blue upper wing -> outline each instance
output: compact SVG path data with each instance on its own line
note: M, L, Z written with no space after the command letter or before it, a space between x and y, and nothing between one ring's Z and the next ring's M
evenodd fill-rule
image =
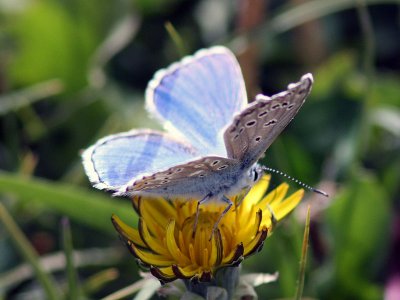
M159 119L168 131L178 134L192 145L203 155L217 155L226 157L226 151L223 139L223 129L231 123L234 115L242 110L247 104L246 90L239 65L234 55L226 47L214 47L209 49L201 50L192 56L186 57L180 62L173 64L168 68L157 72L146 90L146 100L147 108L151 114Z
M119 193L123 193L126 186L132 182L146 175L150 175L157 172L165 170L173 166L190 161L197 156L197 152L190 146L183 143L161 132L146 130L131 130L133 131L108 136L100 140L85 151L82 156L85 170L91 182L96 188L110 190Z

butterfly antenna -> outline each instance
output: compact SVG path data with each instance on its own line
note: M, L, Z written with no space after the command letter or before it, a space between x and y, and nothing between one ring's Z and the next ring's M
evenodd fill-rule
M330 197L329 196L326 192L323 191L312 187L285 173L284 173L281 171L274 169L268 167L262 166L262 168L264 171L271 172L277 174L278 174L290 180L311 191L324 196L326 197Z

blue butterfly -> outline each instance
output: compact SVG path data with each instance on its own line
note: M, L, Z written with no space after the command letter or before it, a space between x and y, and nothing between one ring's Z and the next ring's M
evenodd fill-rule
M116 195L141 195L200 199L199 204L211 199L227 203L227 212L232 204L228 197L254 184L261 176L263 169L257 162L279 134L295 116L310 92L314 80L311 74L304 75L298 83L290 84L287 90L270 97L259 94L252 103L248 104L244 81L238 62L229 49L219 46L198 51L165 69L158 71L148 85L146 92L146 106L149 113L165 126L166 132L142 129L111 135L102 139L83 152L83 162L86 173L94 187L111 191Z

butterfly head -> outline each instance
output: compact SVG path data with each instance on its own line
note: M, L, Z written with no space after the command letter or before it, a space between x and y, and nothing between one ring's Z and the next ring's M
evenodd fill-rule
M249 169L248 176L248 180L251 186L257 182L262 176L264 172L262 166L256 163Z

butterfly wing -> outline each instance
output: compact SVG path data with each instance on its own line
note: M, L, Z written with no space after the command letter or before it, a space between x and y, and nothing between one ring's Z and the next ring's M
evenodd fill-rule
M298 83L288 85L288 90L270 97L262 95L258 95L255 102L251 103L248 107L235 117L231 125L225 130L224 137L225 144L227 149L228 157L242 161L243 168L249 167L255 163L294 117L304 102L311 90L313 79L312 74L305 74Z
M226 157L226 151L222 136L223 130L231 121L233 116L244 108L247 104L246 90L239 65L234 55L226 47L213 47L213 48L201 50L192 56L188 56L181 61L172 65L166 69L158 71L150 82L146 91L146 105L149 112L154 116L159 119L168 131L179 134L197 149L203 155L213 154Z
M237 170L240 166L239 161L227 158L214 156L209 156L196 159L187 163L176 165L164 171L158 172L149 176L146 176L130 184L126 190L127 193L135 193L161 194L167 196L203 196L209 194L216 195L222 186L222 182L226 183L226 179L220 176L223 171L228 177L231 171L237 173Z
M98 141L96 144L85 150L82 156L85 170L91 182L96 188L109 190L119 194L125 190L127 185L146 175L150 175L155 173L194 159L197 155L196 151L192 147L161 132L146 130L133 130L128 132L108 136Z

